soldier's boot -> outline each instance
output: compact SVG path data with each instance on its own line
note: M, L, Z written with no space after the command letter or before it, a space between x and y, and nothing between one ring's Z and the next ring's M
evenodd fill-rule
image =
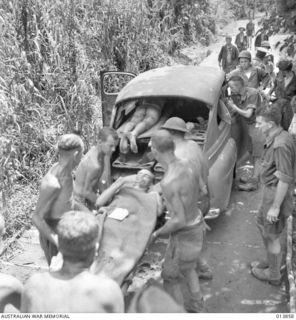
M268 253L268 259L269 267L265 269L253 268L252 270L252 274L258 279L262 281L267 281L269 284L277 286L281 284L281 275L280 270L281 266L282 254L274 254Z
M265 260L260 260L258 261L252 261L250 264L251 268L254 268L265 269L269 267L268 262Z
M191 297L190 301L189 301L185 299L184 304L185 310L189 313L202 313L206 311L205 309L204 298L202 297L200 291L193 295L196 295L196 297L192 296Z
M208 280L212 280L213 278L213 274L212 270L208 264L205 260L200 260L202 261L197 261L197 266L196 270L198 274L199 279Z

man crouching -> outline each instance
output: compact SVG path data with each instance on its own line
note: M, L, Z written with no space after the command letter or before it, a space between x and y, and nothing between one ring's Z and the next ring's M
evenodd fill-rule
M180 304L183 305L188 312L201 312L203 307L203 299L200 289L198 276L195 269L197 259L201 252L203 240L203 225L201 212L197 205L196 199L199 199L200 193L199 180L200 170L188 160L181 160L175 156L175 146L171 136L166 130L160 130L154 134L151 140L151 150L155 158L163 166L165 173L161 186L166 205L171 217L165 224L165 225L153 233L152 238L165 235L170 235L169 242L166 252L163 266L162 275L165 290Z
M63 256L63 265L61 270L54 272L35 274L28 280L25 286L22 298L21 312L66 312L64 313L87 312L93 313L102 312L124 312L124 306L123 297L119 287L114 281L102 275L94 275L89 272L89 268L93 262L98 245L99 227L95 217L89 213L78 211L70 211L65 213L58 224L57 229L59 249Z

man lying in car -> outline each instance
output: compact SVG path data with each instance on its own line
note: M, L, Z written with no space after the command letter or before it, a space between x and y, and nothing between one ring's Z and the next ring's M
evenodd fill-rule
M141 105L137 107L130 119L125 123L124 131L122 132L122 136L120 142L120 151L122 154L126 154L129 152L129 148L134 153L138 153L138 149L136 141L137 137L148 130L157 123L160 118L163 108L164 104L164 100L160 98L144 98Z

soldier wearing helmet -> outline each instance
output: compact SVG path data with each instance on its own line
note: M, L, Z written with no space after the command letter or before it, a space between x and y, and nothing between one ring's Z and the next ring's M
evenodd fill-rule
M269 82L270 78L268 73L264 70L262 68L253 66L251 62L252 60L251 54L249 51L245 50L241 52L240 53L238 58L239 60L239 64L238 68L230 73L227 78L229 80L232 76L237 75L243 78L244 82L245 82L245 86L252 88L254 88L265 89Z
M199 183L200 187L203 191L200 196L198 200L200 204L199 208L205 216L208 213L210 204L209 201L208 187L208 183L209 167L208 160L203 152L199 146L195 141L189 139L185 139L185 135L188 131L184 120L178 117L171 117L166 121L162 127L162 130L167 130L172 138L175 145L175 149L174 153L177 158L187 160L193 163L195 167L197 172L200 172L199 179ZM197 260L197 265L196 269L198 273L200 279L204 279L209 280L213 278L212 270L201 253Z

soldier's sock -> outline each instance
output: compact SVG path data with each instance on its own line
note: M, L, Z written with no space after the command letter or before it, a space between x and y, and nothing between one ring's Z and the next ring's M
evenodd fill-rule
M282 253L276 254L268 253L268 259L270 275L270 279L273 280L277 280L281 278L280 270L281 266L282 257Z

